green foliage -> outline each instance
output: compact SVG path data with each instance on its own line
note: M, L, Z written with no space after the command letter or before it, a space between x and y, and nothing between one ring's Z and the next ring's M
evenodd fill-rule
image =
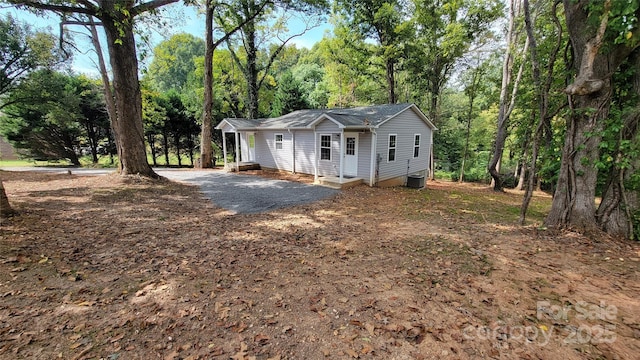
M154 56L148 71L148 77L155 90L162 92L172 90L182 91L187 85L196 70L196 64L195 59L204 55L204 41L190 34L183 33L174 35L170 38L162 42L153 49Z
M291 71L286 71L280 78L278 82L278 86L272 106L271 116L276 117L289 113L293 111L308 108L308 104L302 90L301 82L294 77Z
M4 96L9 92L24 78L31 72L41 68L52 68L61 63L66 58L63 50L58 47L57 40L54 35L42 32L34 32L29 25L20 23L8 14L6 17L0 18L0 96ZM1 98L0 109L7 103Z
M83 129L88 123L91 129L96 130L99 125L94 122L104 108L104 104L98 100L99 91L92 87L86 78L68 76L60 73L45 69L34 72L21 82L11 93L9 97L9 105L5 107L4 115L0 124L0 132L21 152L28 157L40 160L57 160L66 159L79 166L78 154L83 144Z

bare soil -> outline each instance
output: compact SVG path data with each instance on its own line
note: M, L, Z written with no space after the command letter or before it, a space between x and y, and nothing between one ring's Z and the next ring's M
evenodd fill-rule
M431 182L426 190L356 187L321 202L261 214L231 215L202 197L197 188L172 182L154 182L139 178L0 172L11 203L19 213L0 225L0 358L5 359L395 359L637 359L640 352L640 244L607 238L588 238L572 232L553 232L538 227L551 199L547 194L535 194L529 227L516 226L521 193L496 193L477 185Z

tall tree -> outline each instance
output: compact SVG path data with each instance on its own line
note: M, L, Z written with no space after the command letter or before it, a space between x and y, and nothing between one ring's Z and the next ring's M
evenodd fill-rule
M11 17L0 18L0 110L12 103L6 99L9 92L15 88L29 73L43 67L52 67L65 59L64 51L56 50L55 39L52 35L41 32L34 33L28 25L21 24ZM10 213L11 209L1 180L0 181L0 217Z
M82 91L74 86L72 78L63 74L46 69L42 69L33 73L16 88L12 92L9 98L11 105L5 107L0 128L0 132L17 148L30 157L37 159L50 160L66 159L76 166L80 165L78 154L80 138L83 133L81 123L82 116L80 104L83 96Z
M557 16L557 8L560 3L559 0L555 1L548 9L551 18L555 28L556 36L556 40L548 55L546 73L542 74L541 64L537 41L534 32L534 19L531 15L531 11L528 0L524 0L523 5L526 31L530 46L529 46L531 58L533 82L535 89L535 98L538 105L537 118L533 116L536 124L531 143L531 158L530 165L527 170L525 159L522 163L521 176L522 181L526 178L525 174L528 173L527 183L523 200L519 222L524 224L529 204L532 197L537 175L537 164L542 136L545 131L550 134L550 129L551 117L556 116L551 107L551 90L553 83L555 73L556 59L565 41L563 38L563 28ZM558 111L562 107L558 106ZM534 109L533 114L537 114Z
M637 2L585 0L563 0L567 27L571 44L575 77L565 90L569 98L571 112L567 120L567 127L559 175L551 210L544 223L550 227L570 227L585 231L597 230L595 200L598 171L596 164L599 158L599 145L603 128L611 107L612 75L640 44L640 28L635 25L640 17L640 4Z
M517 25L517 19L520 15L520 0L510 0L509 23L507 34L507 40L506 49L503 62L502 77L502 83L500 92L499 107L499 111L497 121L496 135L493 147L493 153L490 161L488 165L488 170L493 180L493 187L495 191L503 191L502 180L500 174L500 163L504 149L506 139L508 135L507 131L511 114L515 107L517 90L521 79L524 67L524 60L529 44L528 37L525 43L524 48L522 52L523 56L523 60L520 65L517 75L514 80L514 67L518 45L519 31Z
M272 107L272 111L271 116L276 117L289 113L293 111L308 108L308 105L304 96L301 90L301 83L293 75L291 71L285 71L278 80L278 87Z
M250 118L256 118L260 115L259 104L259 94L266 80L270 78L270 69L291 40L302 35L318 24L318 17L311 17L304 20L305 27L291 34L284 24L291 17L289 13L301 10L312 12L315 8L323 5L323 1L302 1L298 2L286 1L273 2L264 7L258 0L240 0L238 10L234 12L230 11L218 15L218 22L225 28L230 28L237 24L244 23L238 33L241 46L237 46L237 42L228 41L228 47L237 65L242 71L246 79L247 87L246 116ZM284 14L270 26L264 25L269 19L267 15L281 10ZM265 59L260 59L261 49L264 53L268 52ZM235 49L242 49L245 56L240 56Z
M224 34L214 42L214 25L216 5L213 0L205 0L205 46L204 69L204 92L201 137L201 155L199 167L204 168L210 168L214 166L213 159L212 134L212 110L214 97L213 94L213 60L215 49L242 27L256 17L260 15L267 5L271 3L271 0L262 0L259 6L254 9L255 11L251 13L241 22L232 27L223 30Z
M45 67L51 68L66 59L64 51L56 46L56 38L51 34L40 32L33 32L29 25L19 23L9 15L0 19L0 109L8 105L4 98L21 80L34 70Z
M190 34L181 33L172 36L168 39L162 42L153 49L154 56L147 73L150 78L153 85L159 92L166 92L172 90L181 92L189 80L191 75L196 69L195 59L204 56L205 46L205 41Z
M411 8L408 2L400 0L347 0L338 2L348 15L350 28L356 30L366 38L373 38L379 46L377 55L383 59L386 77L388 99L388 103L393 104L397 102L396 89L396 69L399 62L405 55L405 44L413 32L412 22L409 20Z
M503 9L502 1L496 0L414 0L415 8L415 18L417 33L417 39L410 47L411 54L408 66L415 75L415 80L426 84L426 89L430 96L429 114L432 120L438 125L439 109L439 102L442 91L452 72L457 61L476 43L491 33L491 24L502 15Z
M7 0L20 7L51 11L62 15L67 14L82 14L95 17L100 20L106 35L113 77L113 85L117 116L112 123L120 162L120 171L122 175L137 174L154 178L159 178L147 162L142 120L141 95L138 77L138 64L134 31L135 18L143 13L154 10L179 0L155 0L149 1L127 0L100 1L96 0L80 1L36 0Z

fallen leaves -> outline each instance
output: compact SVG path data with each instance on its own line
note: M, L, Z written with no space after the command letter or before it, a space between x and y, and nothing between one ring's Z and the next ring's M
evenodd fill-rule
M639 250L629 244L628 250L594 251L607 246L565 237L558 242L523 229L472 221L478 209L457 212L459 206L485 206L466 199L480 195L455 184L436 184L427 191L418 193L397 189L353 188L326 202L261 214L231 216L202 201L194 188L170 183L121 183L98 178L85 178L81 189L70 179L41 177L48 180L27 185L19 181L8 181L11 200L26 211L0 232L0 295L3 299L0 358L26 358L38 351L41 358L105 358L111 360L131 356L176 360L220 358L272 360L325 357L329 359L480 357L491 352L493 343L465 339L463 329L500 319L515 324L530 324L536 313L531 299L555 296L576 299L586 296L606 296L612 288L621 298L638 299L638 287L633 283ZM615 321L619 338L609 351L615 356L637 343L637 305L623 302L626 317ZM553 342L545 348L546 356L575 359L577 355ZM506 357L520 357L508 346L496 354ZM518 206L509 194L500 197L511 207ZM546 287L528 279L549 279ZM523 351L535 351L526 344L515 344ZM584 280L589 279L589 293L585 293ZM570 276L570 283L556 278ZM606 278L615 273L616 281Z

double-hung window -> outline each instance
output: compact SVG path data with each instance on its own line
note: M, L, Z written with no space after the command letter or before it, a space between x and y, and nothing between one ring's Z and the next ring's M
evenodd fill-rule
M322 160L326 160L330 161L331 159L331 135L321 135L320 138L320 159Z
M414 144L413 157L415 158L419 157L420 149L420 145L421 135L419 134L415 134L414 137Z
M280 150L283 149L283 134L275 134L275 148L276 150Z
M397 135L395 134L391 134L389 135L388 148L388 162L394 162L396 158L397 140Z

